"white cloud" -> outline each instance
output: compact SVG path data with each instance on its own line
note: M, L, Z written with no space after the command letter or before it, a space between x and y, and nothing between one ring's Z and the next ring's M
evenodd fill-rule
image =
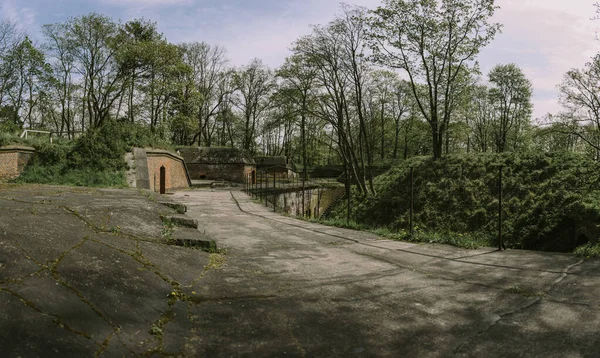
M173 6L177 5L190 4L192 0L101 0L101 2L105 4L123 7L125 8L130 7L145 7L143 8L152 7L162 7Z
M485 74L497 63L515 63L521 67L528 78L534 83L534 117L540 117L549 112L555 112L559 110L556 87L561 81L565 72L574 67L582 67L599 49L600 45L595 38L595 31L599 24L591 20L594 9L590 1L578 0L567 3L561 0L506 0L500 3L502 9L498 11L495 20L503 24L503 32L482 53L479 59Z
M7 20L16 24L18 28L35 37L39 31L39 27L37 24L37 13L34 9L27 7L21 7L11 0L4 0L0 5L0 19Z
M167 37L173 42L190 41L205 41L226 46L233 65L239 66L247 64L254 58L260 58L266 64L272 67L278 67L290 53L289 49L294 41L301 36L311 32L311 25L325 24L331 21L340 9L340 0L290 0L282 11L275 13L269 13L267 8L262 14L250 7L206 8L198 8L197 13L186 19L177 17L178 21L165 28ZM380 0L355 0L348 3L373 9L380 4ZM164 22L171 22L167 14L158 21L159 25Z

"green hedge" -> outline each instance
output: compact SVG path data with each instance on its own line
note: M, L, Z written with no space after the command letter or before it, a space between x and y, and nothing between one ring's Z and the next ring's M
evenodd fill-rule
M452 155L438 161L421 157L408 160L375 179L377 195L373 197L361 197L354 192L351 214L352 220L372 228L386 228L393 232L406 232L409 226L410 188L410 167L414 167L414 224L423 241L440 236L453 237L474 237L479 242L487 241L494 246L498 227L498 186L499 168L503 167L503 231L508 246L517 248L558 251L572 251L575 247L597 239L596 223L600 222L600 164L573 153L524 153L520 154ZM342 204L334 210L338 218L344 218L347 210Z

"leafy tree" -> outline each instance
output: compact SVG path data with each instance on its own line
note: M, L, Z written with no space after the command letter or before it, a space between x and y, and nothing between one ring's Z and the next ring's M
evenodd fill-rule
M8 91L8 95L11 105L15 111L15 115L18 114L22 122L27 124L30 129L34 127L34 111L40 99L40 94L44 86L44 82L48 77L50 70L45 61L44 53L35 47L29 38L26 35L23 40L11 49L7 57L12 64L14 83ZM14 117L14 123L18 123L19 117Z
M528 126L532 111L531 97L532 93L532 84L525 76L520 68L514 64L498 65L489 72L489 79L491 86L489 93L490 100L494 106L497 113L492 123L492 132L497 152L501 153L508 149L509 135L512 134L513 142L513 148L517 148L522 139L520 136L522 131Z
M301 154L303 167L304 171L303 175L306 180L307 174L308 159L307 152L307 117L309 117L311 112L311 103L313 100L313 88L314 88L317 74L316 69L307 65L305 57L297 54L287 58L285 64L278 70L277 75L284 81L280 88L280 92L283 97L290 105L292 112L288 114L293 118L300 118Z
M196 141L207 146L212 146L212 138L219 123L223 131L227 122L220 122L216 120L221 111L226 111L229 106L230 98L235 89L231 80L232 72L227 66L228 60L226 56L226 50L222 47L217 45L213 46L203 42L196 42L192 43L185 43L181 45L185 58L186 64L190 67L192 80L198 92L197 115L198 129L192 141ZM219 118L226 118L222 116Z
M407 74L419 109L430 126L431 131L433 155L436 159L441 157L444 133L448 130L461 71L471 71L475 59L480 50L492 40L499 29L501 25L488 22L497 8L492 0L384 0L384 5L375 10L371 19L373 58L376 62L390 67L404 70ZM418 85L422 83L426 86L422 92Z
M73 49L73 55L77 61L76 68L84 80L82 117L81 128L85 128L85 117L87 114L89 126L94 127L99 127L110 118L111 110L116 102L121 96L125 88L127 71L117 61L118 51L122 49L126 42L124 37L119 35L119 26L106 16L95 13L69 19L66 24L67 37Z
M42 29L45 38L45 42L42 47L47 55L53 74L49 79L49 97L59 104L60 122L59 123L56 109L49 106L46 110L55 122L55 129L61 136L66 130L67 138L73 138L75 133L75 119L76 111L75 104L76 100L75 97L78 86L74 77L76 69L73 44L67 38L67 30L65 24L60 23L44 25Z

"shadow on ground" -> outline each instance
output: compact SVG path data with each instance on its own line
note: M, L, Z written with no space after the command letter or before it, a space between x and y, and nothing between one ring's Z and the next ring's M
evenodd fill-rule
M78 189L47 186L0 186L0 345L4 356L188 356L211 357L228 356L369 357L479 357L484 356L595 357L600 338L597 333L600 322L597 298L600 293L600 261L582 261L571 255L513 251L501 253L488 249L470 251L441 245L421 245L381 240L372 234L320 226L271 213L239 192L201 190L180 192L169 198L187 205L189 216L226 251L207 253L196 249L167 245L166 233L160 217L175 213L150 194L131 190Z

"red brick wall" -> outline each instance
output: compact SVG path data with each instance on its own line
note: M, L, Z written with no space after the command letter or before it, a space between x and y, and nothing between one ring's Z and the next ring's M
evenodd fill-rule
M150 189L157 192L160 190L160 170L161 166L164 166L166 171L166 190L172 190L189 188L189 184L187 175L183 161L167 154L159 153L147 152L148 172L149 173Z
M0 149L0 180L7 180L15 178L19 176L32 156L34 151L33 148L5 147Z
M0 179L11 179L19 175L20 173L18 169L18 162L19 152L4 152L0 154Z

